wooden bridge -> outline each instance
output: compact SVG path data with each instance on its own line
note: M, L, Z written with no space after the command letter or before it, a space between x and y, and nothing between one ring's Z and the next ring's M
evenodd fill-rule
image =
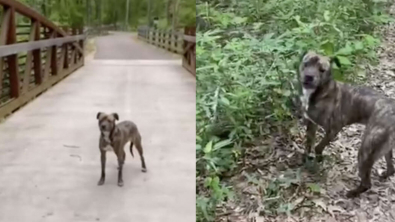
M86 36L82 28L59 27L38 13L15 0L0 0L1 9L0 54L0 199L0 222L66 221L195 221L195 78L190 67L194 65L194 36L180 34L181 53L176 54L138 39L137 35L115 31L95 39L96 53L86 56L84 51ZM98 148L99 131L97 125L96 115L98 111L118 113L121 120L129 119L137 124L142 134L148 173L141 173L138 159L127 154L124 170L124 188L117 187L117 162L114 154L107 154L106 183L102 186L96 186L100 176L100 156Z

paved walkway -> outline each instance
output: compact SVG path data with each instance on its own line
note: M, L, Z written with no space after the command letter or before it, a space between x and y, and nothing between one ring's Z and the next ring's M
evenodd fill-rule
M119 34L111 36L100 37L97 41L97 60L86 61L86 65L5 120L0 126L0 222L30 222L47 221L66 222L75 221L138 222L184 222L195 221L195 78L180 66L181 60L175 60L173 55L135 41L130 35ZM143 174L140 169L140 161L137 154L134 159L127 153L124 169L124 187L117 187L117 162L114 153L107 153L106 183L102 186L96 186L100 176L100 156L98 148L99 131L95 114L100 111L118 113L121 120L129 119L134 121L141 131L148 172ZM130 53L117 53L131 46L139 46L140 56ZM118 60L110 60L111 56Z

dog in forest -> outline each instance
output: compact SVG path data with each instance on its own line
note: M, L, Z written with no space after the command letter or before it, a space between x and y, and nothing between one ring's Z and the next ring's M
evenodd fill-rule
M117 113L107 114L100 112L97 115L98 123L100 131L99 147L101 154L101 176L98 185L103 185L105 180L105 176L106 154L107 151L112 151L116 154L118 161L118 186L123 186L123 182L122 171L126 155L124 149L126 143L130 142L130 151L132 156L134 156L132 149L134 144L140 156L142 169L143 173L147 171L145 162L143 154L143 150L141 142L142 140L141 136L135 123L128 121L123 121L117 124L116 125L116 121L120 119Z
M362 139L362 143L358 153L358 164L359 176L361 180L358 187L347 192L346 195L349 198L355 197L371 188L371 170L376 160L384 156L386 161L387 169L380 177L385 179L394 174L395 170L392 161L392 149L395 145L395 100L388 98L369 88L344 84L335 81L332 76L332 64L334 63L340 68L340 62L335 58L331 58L309 51L303 55L299 68L299 72L300 76L299 80L302 88L302 94L301 99L303 115L307 124L306 137L306 150L308 154L315 142L315 134L317 129L317 125L321 126L325 132L323 139L315 146L315 151L317 158L321 161L323 149L333 140L343 127L355 123L360 123L366 125Z

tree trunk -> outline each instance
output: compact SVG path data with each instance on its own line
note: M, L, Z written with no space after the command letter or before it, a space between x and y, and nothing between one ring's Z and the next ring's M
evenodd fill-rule
M97 0L96 9L97 12L96 12L98 23L98 24L100 27L102 23L101 18L101 5L102 7L101 3L102 4L101 0Z
M166 14L167 24L168 26L171 22L171 11L170 13L171 8L172 0L167 0L166 7Z
M86 18L87 22L86 20L86 25L89 26L90 26L91 22L91 4L90 0L85 0L86 2L86 16L87 14Z
M147 12L148 26L151 26L152 25L151 22L152 24L151 19L151 0L147 0L147 5L148 3L147 8Z
M176 31L178 19L178 12L179 4L180 0L175 0L175 2L173 6L173 13L172 24L172 28L175 32Z
M125 15L126 13L125 20L125 30L128 30L129 18L129 10L130 0L126 0L126 11Z
M47 0L42 0L41 8L42 12L43 15L46 16L47 16L46 1Z

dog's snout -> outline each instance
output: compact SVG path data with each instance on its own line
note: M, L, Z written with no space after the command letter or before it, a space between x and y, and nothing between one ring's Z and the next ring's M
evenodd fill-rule
M304 77L304 81L306 82L310 82L308 83L313 82L314 78L313 76L307 75Z
M103 130L107 129L106 128L105 125L101 125L100 129L101 128Z

